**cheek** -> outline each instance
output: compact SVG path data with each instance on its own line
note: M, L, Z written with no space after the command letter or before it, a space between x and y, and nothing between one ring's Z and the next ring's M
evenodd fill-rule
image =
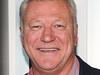
M23 40L27 42L25 43L29 46L33 45L31 44L34 43L35 39L31 33L30 33L26 35L25 36L25 40Z
M28 47L34 47L35 42L37 41L40 36L40 33L31 32L27 32L24 37L24 41Z
M61 46L64 52L68 51L66 52L68 52L72 51L73 45L73 41L74 43L73 39L74 39L72 31L65 31L63 32L57 32L56 35L61 43L62 46Z
M71 38L71 33L68 32L68 31L65 31L61 32L56 32L55 36L56 34L56 36L62 44L67 46L67 45Z
M23 45L27 53L31 60L34 60L35 53L34 55L35 52L34 52L36 48L36 43L39 39L40 36L39 33L30 32L26 32L24 35Z

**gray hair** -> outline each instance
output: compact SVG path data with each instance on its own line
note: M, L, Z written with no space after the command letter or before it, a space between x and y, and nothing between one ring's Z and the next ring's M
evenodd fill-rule
M63 0L67 2L68 5L69 3L69 7L72 14L74 25L77 26L77 17L76 19L77 16L76 5L74 1L75 0ZM21 5L20 8L20 26L23 27L23 23L24 13L26 12L24 12L27 7L28 3L28 2L33 1L31 0L24 0ZM41 1L43 0L32 0L34 1Z

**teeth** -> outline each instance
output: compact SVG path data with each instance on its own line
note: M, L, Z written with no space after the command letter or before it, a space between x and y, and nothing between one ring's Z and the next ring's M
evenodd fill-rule
M50 49L46 48L48 49L39 49L42 50L51 50L49 51L54 50L58 50L56 49Z
M58 48L39 48L36 50L40 50L42 52L53 52L59 50Z

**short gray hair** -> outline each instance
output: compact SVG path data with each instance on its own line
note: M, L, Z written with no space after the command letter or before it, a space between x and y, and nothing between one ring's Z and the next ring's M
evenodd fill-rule
M68 5L69 3L70 10L72 14L73 21L75 26L77 25L77 14L76 5L74 1L75 0L63 0L67 2ZM23 23L24 13L26 12L24 12L27 7L28 3L28 2L33 1L39 1L37 0L24 0L21 5L20 8L20 26L23 27ZM43 0L38 0L41 1Z

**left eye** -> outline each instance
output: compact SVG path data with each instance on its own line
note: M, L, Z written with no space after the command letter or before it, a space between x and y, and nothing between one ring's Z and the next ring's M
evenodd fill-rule
M66 26L61 24L58 24L54 25L54 27L60 30L63 30L65 27Z

